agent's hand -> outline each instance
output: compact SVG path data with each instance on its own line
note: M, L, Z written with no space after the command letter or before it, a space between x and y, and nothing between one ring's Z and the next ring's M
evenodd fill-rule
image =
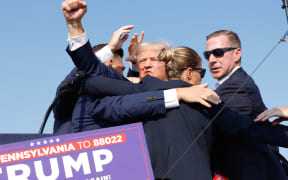
M288 107L275 107L275 108L268 110L265 111L258 115L258 117L253 121L258 122L263 122L268 120L269 118L274 117L280 117L276 119L271 123L274 125L278 124L283 121L286 120L288 120Z
M138 39L138 35L136 32L133 36L128 47L129 56L125 58L126 61L130 61L131 63L136 64L137 62L137 60L135 54L136 50L138 47L143 41L144 35L144 31L142 31L140 35L139 40Z
M210 104L214 104L216 105L222 102L216 92L208 88L208 83L206 83L201 85L188 87L182 88L176 88L178 99L180 102L181 100L188 103L199 103L206 107L210 108L212 105Z
M128 33L130 33L131 29L135 28L134 27L134 25L126 25L128 26L124 26L120 28L116 31L113 34L108 44L108 46L112 52L114 52L118 50L122 47L124 43L128 38L129 37ZM122 35L125 34L124 36Z

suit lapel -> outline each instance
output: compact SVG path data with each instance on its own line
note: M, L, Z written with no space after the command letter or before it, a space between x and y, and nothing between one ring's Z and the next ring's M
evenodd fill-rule
M243 70L241 66L240 68L235 71L224 83L218 86L216 90L218 92L222 92L220 91L224 88L230 83L236 80L237 80L237 78L241 76L241 73L242 75L244 71Z

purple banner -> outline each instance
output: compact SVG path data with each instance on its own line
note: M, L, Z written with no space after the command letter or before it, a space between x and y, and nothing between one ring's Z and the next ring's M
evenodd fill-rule
M17 180L35 180L39 179L43 180L66 179L89 180L153 180L154 178L147 149L142 123L135 123L121 126L65 135L51 137L4 145L0 146L0 179Z

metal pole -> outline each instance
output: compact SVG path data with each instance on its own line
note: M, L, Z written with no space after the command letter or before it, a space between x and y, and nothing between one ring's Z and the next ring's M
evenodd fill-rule
M283 2L282 8L285 9L287 21L287 25L288 23L288 4L287 0L282 0Z

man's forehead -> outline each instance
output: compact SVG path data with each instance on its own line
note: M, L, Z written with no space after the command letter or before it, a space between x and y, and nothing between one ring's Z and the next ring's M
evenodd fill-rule
M153 48L143 48L141 52L139 53L139 57L140 59L143 58L157 57L159 55L160 51L159 49Z
M227 46L227 47L230 46L230 42L227 36L223 35L218 36L214 37L213 37L209 39L208 38L206 45L208 49L209 47L209 50L217 48L223 48Z

